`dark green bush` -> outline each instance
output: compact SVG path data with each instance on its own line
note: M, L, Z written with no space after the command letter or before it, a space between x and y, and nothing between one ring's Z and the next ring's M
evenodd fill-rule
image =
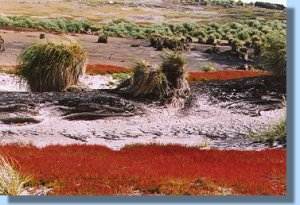
M269 34L265 37L265 40L261 48L261 58L260 56L262 66L263 68L272 72L277 76L284 77L286 76L287 65L286 38L285 34L283 33L274 32Z

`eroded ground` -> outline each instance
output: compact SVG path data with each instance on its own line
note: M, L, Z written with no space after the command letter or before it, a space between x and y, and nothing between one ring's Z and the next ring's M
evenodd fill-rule
M285 105L281 103L284 92L275 87L268 86L273 79L269 77L259 77L240 80L218 81L207 83L192 83L193 98L185 110L178 110L168 107L163 107L152 104L146 104L129 100L120 100L118 96L110 91L88 91L77 93L45 93L41 94L24 92L2 92L0 99L1 125L0 123L1 143L18 143L31 144L41 147L53 144L98 144L105 145L114 149L119 149L128 144L146 144L157 143L166 144L171 143L210 148L235 149L261 149L268 145L256 143L248 136L251 132L264 130L285 117ZM97 116L88 112L102 113ZM82 78L83 82L89 82L86 78ZM230 86L235 88L236 91L230 90ZM262 85L269 89L260 89ZM99 86L98 88L111 88ZM249 87L253 88L245 92Z

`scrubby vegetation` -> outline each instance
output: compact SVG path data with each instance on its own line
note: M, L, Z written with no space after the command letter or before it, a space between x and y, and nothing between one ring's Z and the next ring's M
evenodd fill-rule
M251 133L250 136L260 142L267 143L271 146L273 146L276 142L282 145L286 145L287 131L287 129L286 120L281 120L280 122L274 125L268 129L264 131L255 133Z
M49 91L62 91L68 87L77 84L79 76L84 72L84 67L86 59L86 54L83 50L77 43L73 42L56 43L52 42L47 43L35 44L25 49L23 53L19 57L20 64L19 69L19 73L28 83L32 91L42 92Z
M73 20L64 18L46 19L41 19L24 16L0 16L0 28L23 28L34 29L50 31L57 32L70 32L81 33L86 32L90 30L94 30L97 28L93 28L92 24L87 21L77 20Z
M15 165L14 165L12 160L9 160L1 156L0 159L0 195L7 195L14 196L19 195L24 191L24 187L29 183L31 179L30 177L26 177L19 173L19 171L17 170Z
M216 43L220 40L232 40L234 39L242 41L246 44L246 40L251 41L251 37L255 36L256 41L262 40L265 35L273 31L277 32L278 30L280 32L286 29L286 22L275 20L261 21L263 20L243 20L234 22L230 22L222 24L216 23L201 24L197 23L181 23L173 24L167 23L142 25L123 19L114 20L106 24L95 25L95 24L87 21L71 20L63 18L47 19L42 19L27 17L16 17L14 16L10 17L0 16L0 27L27 28L61 32L78 32L76 33L85 32L85 33L92 32L99 32L108 36L115 37L129 37L147 39L154 35L158 35L162 37L182 37L185 39L194 38L198 38L200 42L206 42L210 44Z
M189 44L188 40L184 37L174 37L162 36L158 34L153 34L149 36L150 41L150 45L158 50L168 49L176 51L181 51L188 50L189 46Z
M281 77L285 80L287 69L287 55L286 48L287 50L286 44L287 44L286 40L286 36L285 33L281 32L274 32L267 35L266 34L266 39L261 49L261 59L262 67L270 71L277 76Z
M99 34L98 43L107 43L107 37L128 37L142 39L149 39L150 44L158 50L161 50L165 48L173 50L185 50L189 49L189 45L194 39L198 39L198 43L204 43L214 45L216 49L218 44L229 44L232 48L232 54L237 56L244 60L249 61L250 59L255 60L262 54L265 55L260 59L267 59L264 61L264 67L271 67L270 62L278 62L271 59L267 62L271 56L268 50L273 49L278 49L281 51L277 56L273 54L273 58L281 59L279 66L284 66L283 58L278 55L283 56L282 52L284 52L286 33L286 22L277 20L261 21L263 20L242 20L235 22L230 22L221 24L217 23L200 24L194 23L189 23L167 24L168 23L156 24L142 25L122 19L114 20L109 23L100 25L94 25L93 23L86 21L71 20L62 18L50 19L38 19L27 17L6 17L0 16L0 27L29 28L43 30L60 32L95 33ZM276 38L278 32L280 34L277 40ZM262 53L262 48L265 51ZM274 73L279 73L278 70ZM249 53L250 50L254 52Z

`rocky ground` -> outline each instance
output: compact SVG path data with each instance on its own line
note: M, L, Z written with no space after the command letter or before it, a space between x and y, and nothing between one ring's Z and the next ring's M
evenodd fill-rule
M1 143L12 143L31 144L41 147L52 144L98 144L105 145L114 149L119 149L126 145L139 143L143 144L156 143L166 144L171 143L208 148L233 149L261 149L267 145L255 143L249 137L249 133L265 129L285 117L285 106L282 100L284 91L277 86L269 86L270 82L275 81L270 77L261 77L240 80L220 81L192 84L193 98L184 110L175 110L174 108L166 107L123 99L109 90L94 90L77 93L72 92L58 93L2 92L0 96L0 131ZM110 88L101 86L90 85L90 88ZM82 78L84 82L93 84L87 78Z

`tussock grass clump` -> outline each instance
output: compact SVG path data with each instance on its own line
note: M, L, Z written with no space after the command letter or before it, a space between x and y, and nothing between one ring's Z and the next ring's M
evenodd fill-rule
M129 94L133 97L144 97L154 99L161 99L165 97L166 96L168 87L166 77L165 77L160 69L156 67L149 64L148 62L144 61L139 61L141 62L137 62L133 69L133 74L132 78L129 79L119 86L119 90L120 89L125 87L124 92Z
M171 36L173 37L167 36L163 36L159 34L154 34L149 37L150 43L150 45L158 50L163 50L164 48L169 49L175 51L181 51L188 50L189 48L189 42L190 44L192 40L190 36L184 37L177 37Z
M179 88L181 87L181 83L180 81L185 79L185 70L184 65L187 63L181 53L177 52L169 52L167 51L161 56L163 61L161 67L162 71L165 75L171 88Z
M30 182L31 179L29 177L25 177L20 174L16 169L16 168L11 161L1 156L0 157L0 195L10 195L14 196L16 195L20 195L24 189L25 185Z
M176 107L183 107L187 98L190 96L190 90L189 85L186 79L185 68L184 70L185 61L181 54L177 52L165 52L162 58L163 61L160 67L153 66L143 61L136 64L134 68L133 74L132 78L125 81L116 89L123 93L132 97L136 97L145 98L153 100L159 100L165 103L174 105Z
M185 66L186 62L184 58L181 53L177 52L166 52L162 55L162 59L163 61L161 67L162 71L166 77L168 83L169 89L168 95L165 102L169 103L175 107L183 107L190 96L190 89L189 84L187 80L187 78Z
M35 44L25 49L19 57L20 62L19 73L28 83L32 91L37 92L59 91L63 91L68 87L77 84L79 76L84 72L84 67L86 59L86 54L83 50L77 43L71 42L58 43L50 42L45 43Z
M97 43L108 43L108 35L104 33L100 33L98 37Z

